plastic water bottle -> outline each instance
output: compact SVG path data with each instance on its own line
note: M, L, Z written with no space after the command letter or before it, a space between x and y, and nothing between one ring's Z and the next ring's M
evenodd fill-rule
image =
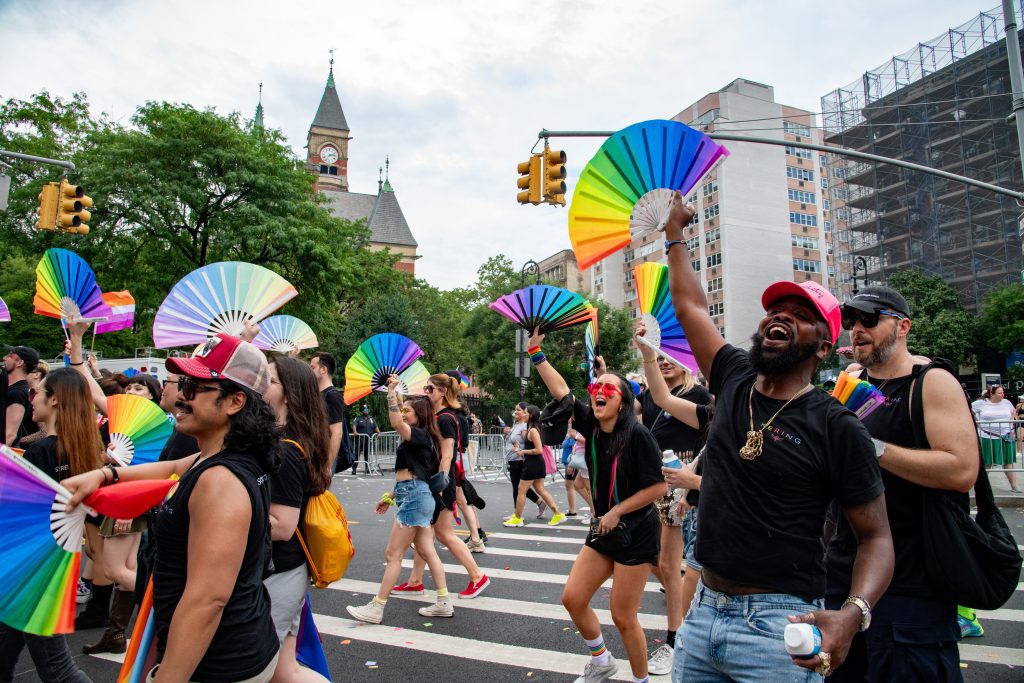
M803 623L791 623L786 625L784 633L784 640L787 653L801 659L808 659L818 654L821 646L821 632L815 625Z
M663 453L663 467L674 468L682 468L682 463L677 454L671 450L665 450Z

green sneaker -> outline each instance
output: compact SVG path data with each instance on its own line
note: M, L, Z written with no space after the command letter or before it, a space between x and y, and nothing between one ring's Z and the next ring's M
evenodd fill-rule
M549 526L556 526L561 524L566 521L566 515L560 512L553 515L551 519L548 523Z

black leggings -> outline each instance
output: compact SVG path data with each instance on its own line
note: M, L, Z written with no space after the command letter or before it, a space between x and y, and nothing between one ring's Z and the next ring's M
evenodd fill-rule
M524 461L520 460L518 461L511 461L508 463L509 467L509 473L512 485L513 505L516 503L522 471L524 466ZM535 503L541 500L532 487L526 492L526 498Z

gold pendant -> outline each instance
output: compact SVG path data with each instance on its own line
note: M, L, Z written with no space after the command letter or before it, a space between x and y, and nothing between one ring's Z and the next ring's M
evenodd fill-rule
M763 435L761 431L747 431L747 437L746 444L740 449L739 453L742 458L746 460L752 460L758 457L762 453L763 439Z

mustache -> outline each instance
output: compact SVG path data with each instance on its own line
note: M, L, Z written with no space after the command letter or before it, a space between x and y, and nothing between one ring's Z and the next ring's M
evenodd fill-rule
M182 412L186 412L191 413L192 411L191 407L187 404L182 401L176 401L174 405L175 408Z

